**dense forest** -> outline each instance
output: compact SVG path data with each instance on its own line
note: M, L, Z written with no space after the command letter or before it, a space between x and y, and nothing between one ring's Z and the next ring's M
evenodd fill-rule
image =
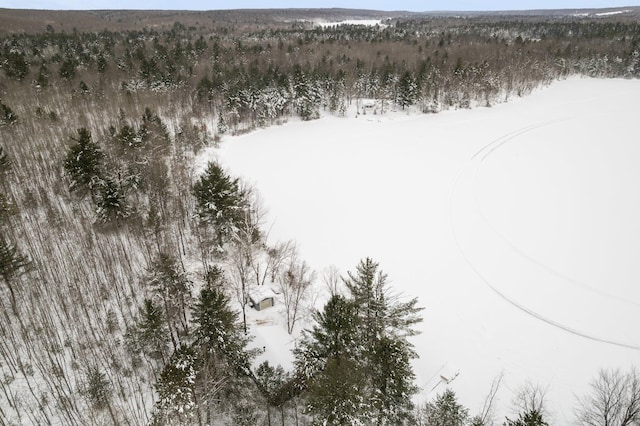
M296 119L312 120L326 114L384 114L393 109L433 114L448 109L487 107L525 95L556 80L576 75L606 78L640 78L640 20L559 16L398 16L382 20L379 25L313 25L309 19L276 19L287 13L225 15L222 11L217 21L122 28L114 18L112 27L79 30L48 24L43 11L42 28L4 32L0 39L0 288L2 317L0 324L0 424L256 425L260 424L387 425L546 425L543 390L523 387L517 418L496 419L490 393L482 412L470 413L449 389L431 401L417 401L412 362L417 356L411 343L414 325L421 321L419 300L396 298L381 265L366 256L350 271L312 272L291 241L270 241L265 209L256 191L214 162L196 175L192 162L203 147L216 146L222 138ZM579 398L577 416L582 425L631 425L640 423L640 372L601 371L593 381L593 393ZM261 350L251 346L250 292L266 286L275 289L282 304L288 333L298 336L293 370L254 361ZM325 306L312 306L312 287L327 290Z

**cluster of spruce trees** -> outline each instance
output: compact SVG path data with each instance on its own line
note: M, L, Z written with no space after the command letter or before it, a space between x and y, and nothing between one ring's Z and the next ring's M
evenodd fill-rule
M147 222L154 220L158 210L164 211L167 200L165 187L167 171L165 162L169 152L170 139L166 129L159 117L147 107L139 125L134 126L125 121L120 129L110 126L104 148L93 140L91 132L86 128L78 128L77 135L70 138L74 143L68 150L64 163L64 169L70 180L69 189L82 197L88 194L94 205L95 219L98 224L117 224L135 213L145 212Z

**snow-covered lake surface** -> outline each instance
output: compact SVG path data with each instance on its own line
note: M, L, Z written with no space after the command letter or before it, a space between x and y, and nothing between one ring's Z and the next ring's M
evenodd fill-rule
M409 297L418 296L425 313L420 335L413 340L421 357L415 365L422 401L445 389L439 378L457 376L449 385L474 415L480 410L493 379L503 373L498 415L511 414L508 409L518 390L528 381L546 389L554 424L569 424L574 418L575 395L583 395L600 368L629 368L640 359L640 134L638 130L638 105L640 81L573 79L555 84L528 97L494 107L427 115L398 112L382 116L327 117L311 122L295 122L237 137L227 137L216 154L230 172L254 184L264 199L272 222L271 239L296 239L303 257L318 271L332 264L345 273L367 256L379 261L396 289Z
M370 26L374 26L378 25L382 28L386 28L389 25L383 24L381 20L369 20L357 19L355 20L349 20L330 22L316 22L316 25L325 28L336 27L341 25Z

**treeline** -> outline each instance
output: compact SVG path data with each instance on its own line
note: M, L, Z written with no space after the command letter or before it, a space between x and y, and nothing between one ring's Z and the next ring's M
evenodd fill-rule
M639 27L635 22L601 22L596 20L554 21L463 19L401 20L389 21L389 26L366 27L345 25L325 28L304 24L248 31L205 34L176 22L170 31L145 30L114 33L106 30L98 33L57 33L51 31L35 35L13 35L2 40L0 62L6 79L20 80L44 90L54 81L63 80L76 92L101 96L114 89L130 93L141 91L188 92L198 107L220 115L221 129L262 126L274 123L292 114L298 114L306 119L316 118L321 110L341 113L358 98L378 99L378 112L383 113L388 104L402 108L415 104L425 113L451 108L466 108L474 104L489 105L526 93L539 85L572 74L606 77L637 77L640 73Z

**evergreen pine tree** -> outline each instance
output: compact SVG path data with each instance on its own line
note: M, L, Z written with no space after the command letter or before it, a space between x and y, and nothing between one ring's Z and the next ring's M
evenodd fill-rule
M341 358L352 359L358 358L358 349L359 345L357 333L360 326L354 303L339 295L335 295L327 303L322 312L316 312L313 316L316 323L311 331L304 330L301 343L295 352L296 358L296 370L306 377L311 378L318 372L324 369L328 360Z
M433 426L464 426L469 418L469 412L467 408L458 403L457 398L454 391L447 389L443 393L438 395L434 401L428 403L425 408L423 414L423 419L426 425Z
M332 297L323 310L314 315L316 324L311 331L304 332L302 341L296 352L296 371L306 380L310 414L318 421L325 421L331 424L359 424L356 422L384 424L413 424L413 405L410 397L417 391L410 361L417 356L406 337L415 334L411 326L420 321L416 298L403 304L391 296L386 284L386 276L371 259L366 259L357 266L355 273L349 273L345 283L350 293L350 300L338 295Z
M357 265L355 273L348 272L348 277L344 281L346 286L357 309L357 314L363 325L362 329L363 333L362 339L364 343L370 347L374 345L376 341L383 333L383 314L386 309L384 297L384 293L387 276L377 269L379 265L368 257Z
M412 345L408 342L407 337L416 334L413 326L422 320L420 316L421 309L416 307L417 299L412 299L407 302L401 302L391 293L387 285L387 276L379 268L379 264L368 258L358 264L355 273L349 272L345 284L350 293L357 311L358 321L361 325L358 338L363 348L360 360L371 376L371 391L370 399L377 410L378 422L398 424L403 424L411 421L413 410L411 396L418 390L413 382L415 377L410 364L410 360L417 357Z
M123 148L132 149L140 148L142 145L142 139L133 127L127 124L125 124L120 130L115 137L118 142L120 143Z
M97 366L92 366L87 370L85 389L86 396L94 409L101 410L107 408L109 404L112 394L112 387L104 372L100 370Z
M96 63L97 71L100 73L104 73L108 67L108 63L105 57L102 53L99 53L96 59Z
M18 80L22 80L28 75L29 71L29 64L26 60L26 56L24 52L9 51L4 53L4 60L2 64L2 68L3 68L7 77L12 78Z
M247 349L249 339L243 332L237 313L230 306L229 300L223 292L223 277L215 272L214 276L208 275L209 281L202 289L192 311L193 335L194 341L192 346L198 358L196 382L195 386L201 416L208 425L213 415L222 408L219 404L221 392L231 403L231 408L236 424L254 424L246 422L255 417L250 406L241 403L248 397L247 393L255 392L255 388L249 385L250 381L259 384L259 380L255 378L251 369L251 363L255 352Z
M192 348L183 346L178 348L173 354L161 373L155 385L158 396L155 406L156 410L154 414L152 424L157 425L193 425L198 415L197 399L195 391L196 379L196 365L197 359Z
M77 64L76 60L71 57L67 57L61 62L59 70L59 75L62 79L66 80L70 80L74 78L76 74L76 70Z
M74 190L85 191L90 189L93 182L100 178L101 172L102 162L104 155L98 145L92 141L91 134L86 128L79 128L77 138L72 138L76 143L71 146L64 162L64 167L66 174L71 178L70 190Z
M106 178L97 180L92 184L92 188L96 193L94 197L96 204L96 209L95 211L97 222L101 224L116 222L129 216L129 211L123 191L121 187L116 181L108 177Z
M237 313L231 309L229 300L221 288L214 286L205 286L201 291L199 297L193 306L193 322L195 326L194 334L196 346L213 355L218 359L224 360L230 368L236 375L248 377L252 376L250 368L251 355L247 349L249 339L243 332Z
M371 402L366 395L367 379L365 372L357 361L343 357L329 359L325 367L314 379L310 384L307 402L307 412L314 417L313 425L333 426L352 425L352 426L369 424L372 417L372 409Z
M406 302L399 301L397 297L391 293L387 283L387 276L379 268L379 264L367 257L357 265L355 273L349 272L344 282L357 308L359 317L364 324L364 341L371 346L381 337L388 336L393 338L402 339L416 334L413 326L422 321L420 314L422 308L417 307L417 299L413 298Z
M418 97L418 87L416 79L410 71L406 71L401 78L398 84L398 102L402 109L405 109L405 107L413 105Z
M131 351L136 352L142 352L153 359L160 360L164 365L165 359L165 355L168 351L169 335L165 319L163 315L162 308L156 304L150 299L145 299L143 305L140 317L134 328L127 333L127 342Z
M307 388L308 412L318 423L336 424L356 424L360 415L366 415L365 405L370 404L364 395L365 381L363 367L360 361L359 352L360 346L357 338L359 323L354 303L337 294L329 300L322 311L314 314L315 325L312 330L303 332L302 341L295 351L296 359L296 371L303 379Z
M219 164L211 162L205 172L194 185L193 189L200 218L204 223L212 225L216 234L218 245L222 244L225 238L230 236L234 229L237 229L242 220L246 203L245 194L240 188L239 179L233 179L223 171Z
M283 387L289 378L282 367L280 365L276 367L271 366L268 361L264 361L256 370L256 382L266 402L268 424L271 424L271 408L280 406L284 422L284 416L283 412L284 408L284 402L280 398Z
M220 113L218 117L217 126L217 132L220 134L225 134L229 130L225 120L222 114Z
M2 175L8 171L10 166L10 162L8 157L4 150L4 148L0 146L0 175Z
M544 421L542 415L536 410L532 410L526 413L520 413L517 420L511 420L507 418L503 426L548 426L548 422Z
M377 343L372 356L374 368L371 374L373 390L375 389L372 400L378 419L385 424L401 425L406 424L413 424L413 418L414 406L409 396L414 394L420 389L414 384L415 376L411 364L411 359L417 357L413 349L409 347L406 341L383 337Z
M280 389L287 379L287 375L281 365L275 367L271 366L269 362L266 361L261 363L256 370L256 377L261 391L271 406L276 404L273 402Z
M1 102L0 103L0 126L9 126L15 124L17 120L17 116L10 107Z
M318 117L319 114L317 110L317 97L315 89L309 77L302 69L299 64L295 64L293 72L293 79L292 84L294 100L294 104L297 112L303 120L310 120Z

